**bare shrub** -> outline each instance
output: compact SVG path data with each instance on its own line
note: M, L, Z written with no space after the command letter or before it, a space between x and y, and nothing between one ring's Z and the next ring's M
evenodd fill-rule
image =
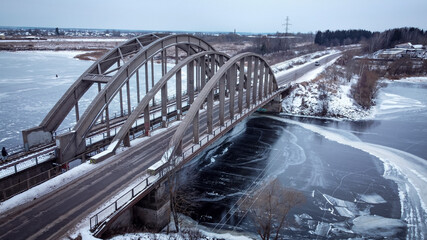
M363 71L357 84L353 85L351 91L351 93L355 101L361 106L366 109L369 109L374 103L374 99L378 90L378 80L379 78L377 73L376 72L367 70L368 71Z
M206 237L199 231L201 230L195 229L183 229L181 233L181 235L184 239L193 240L198 240L203 239Z
M296 206L305 202L305 196L300 192L285 188L279 181L275 180L269 183L263 188L253 193L249 200L243 198L239 203L241 210L248 214L255 223L257 230L257 232L261 239L265 240L272 239L279 239L279 232L285 225L286 218L290 210Z
M326 82L322 81L319 84L319 99L322 103L322 110L320 114L322 116L326 116L328 112L329 105L327 100L328 98L328 86Z
M172 174L169 180L169 186L170 202L172 217L173 217L176 231L179 232L180 230L180 225L182 220L179 214L180 213L187 216L191 216L194 212L200 205L194 200L199 197L193 189L188 189L189 186L182 183L188 181L193 181L196 175L193 171L185 175L186 180L180 179L179 174L177 173Z

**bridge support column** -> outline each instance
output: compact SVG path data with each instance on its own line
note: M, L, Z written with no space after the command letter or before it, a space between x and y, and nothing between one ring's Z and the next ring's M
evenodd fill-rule
M64 163L85 150L79 151L81 149L77 149L77 148L74 144L70 144L70 142L76 142L72 139L76 137L76 135L74 131L66 133L65 133L56 137L57 157L58 164L59 163Z
M130 147L130 133L128 132L123 140L123 143L125 147Z
M169 189L166 180L160 184L160 186L149 193L149 194L136 204L134 205L133 209L134 219L133 219L136 224L139 224L152 231L158 232L164 228L169 223L170 219L170 212L171 214L170 206Z
M150 129L150 115L149 117L150 113L149 106L147 106L144 110L144 124L145 136L151 136Z

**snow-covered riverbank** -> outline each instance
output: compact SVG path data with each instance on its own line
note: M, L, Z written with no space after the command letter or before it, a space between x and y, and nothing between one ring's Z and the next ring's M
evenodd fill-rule
M358 83L360 76L356 75L349 76L345 67L335 64L336 59L306 74L295 82L290 94L284 99L282 104L284 113L295 116L305 116L327 118L351 120L372 119L376 113L375 107L365 108L359 105L355 100L352 93L352 87ZM274 65L273 69L278 76L290 70L300 67L301 61L305 64L316 61L312 56L308 55L288 61ZM394 81L414 83L427 82L427 77L405 77ZM380 86L384 86L389 82L393 80L385 79L380 79L378 83ZM376 104L376 98L373 102Z
M311 116L354 120L366 118L372 116L373 111L364 109L355 102L350 93L351 87L358 79L354 78L349 82L343 79L340 79L335 82L331 83L324 79L315 78L310 81L301 83L295 86L289 97L285 98L282 104L285 113L300 116Z
M335 65L335 61L339 58L335 58L327 64L319 67L306 74L297 80L294 85L290 95L285 98L282 105L284 113L296 116L307 116L357 120L371 116L373 111L364 109L355 102L350 93L352 85L358 82L358 76L354 76L348 81L341 72L346 70L339 66ZM273 69L276 73L276 75L280 75L288 71L288 69L298 68L301 61L305 64L316 61L318 55L332 54L334 51L324 52L305 56L274 65Z

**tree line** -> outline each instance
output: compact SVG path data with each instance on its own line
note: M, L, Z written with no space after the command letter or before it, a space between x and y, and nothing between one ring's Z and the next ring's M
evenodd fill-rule
M373 32L365 30L341 30L333 31L327 30L323 32L322 31L318 31L315 36L314 43L320 45L329 47L332 46L337 46L362 43L366 52L373 52L382 49L392 48L396 45L401 43L410 42L413 44L418 44L427 45L427 31L418 28L410 27L406 27L404 28L400 28L390 29L383 32Z
M374 33L371 38L367 39L364 45L365 51L369 52L373 52L382 49L392 48L396 45L402 43L410 42L413 44L418 44L427 45L427 31L417 28L410 27L412 28L400 28L392 29L379 33Z
M318 31L315 36L315 38L314 42L319 45L328 46L336 46L354 44L358 43L362 40L371 38L373 34L372 32L365 30L341 30L333 31L327 30L324 32Z

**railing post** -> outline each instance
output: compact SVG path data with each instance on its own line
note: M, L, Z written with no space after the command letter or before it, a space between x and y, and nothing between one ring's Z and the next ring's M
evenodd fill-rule
M115 211L117 211L117 201L115 201Z
M15 173L19 172L17 170L17 164L15 164L14 167Z

